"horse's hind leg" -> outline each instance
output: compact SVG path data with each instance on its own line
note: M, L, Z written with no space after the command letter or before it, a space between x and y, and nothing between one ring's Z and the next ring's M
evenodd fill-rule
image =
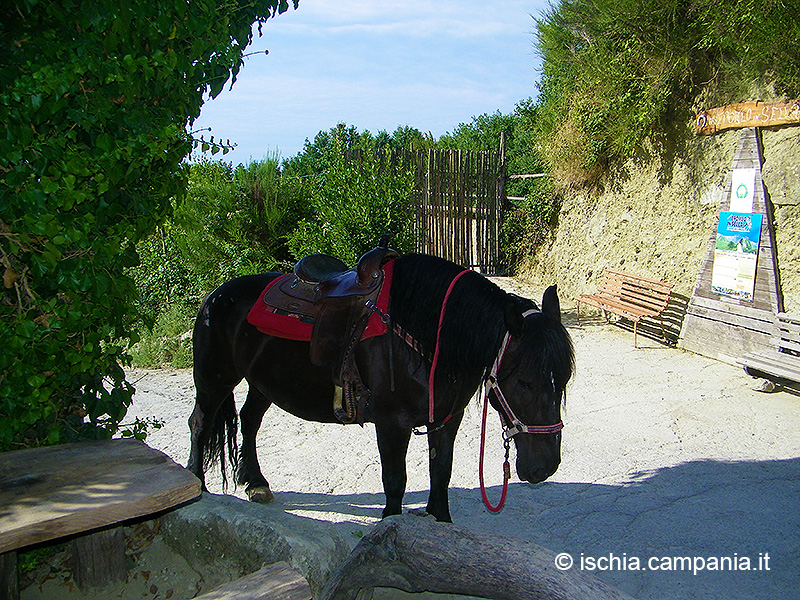
M269 399L250 386L245 403L240 411L242 442L239 466L237 470L237 484L246 485L245 490L250 500L255 502L266 503L272 501L274 497L264 476L261 471L257 456L256 443L257 434L261 424L263 416L271 403Z
M194 409L188 420L190 432L190 452L187 464L187 469L198 477L202 484L202 488L206 490L204 474L205 469L214 458L221 459L224 466L224 444L212 438L224 438L226 429L234 428L233 434L235 434L235 410L232 389L219 390L215 393L204 392L198 389ZM215 451L219 456L214 457Z

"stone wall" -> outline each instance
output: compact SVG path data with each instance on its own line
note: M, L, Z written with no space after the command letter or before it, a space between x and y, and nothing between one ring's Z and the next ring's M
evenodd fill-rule
M724 192L739 138L739 130L730 130L719 134L694 138L683 148L662 158L640 157L628 161L598 193L574 193L564 198L557 228L546 245L522 267L520 275L539 287L558 282L562 301L569 305L575 295L594 291L605 267L619 268L641 275L660 279L674 284L676 294L691 296ZM773 206L779 266L785 310L800 313L800 126L761 131L763 158L762 177Z

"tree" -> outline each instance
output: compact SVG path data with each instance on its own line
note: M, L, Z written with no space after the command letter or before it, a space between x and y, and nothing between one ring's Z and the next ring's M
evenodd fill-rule
M184 0L61 0L57 2L14 0L0 9L0 117L6 132L0 139L0 253L4 284L0 298L0 450L52 443L83 437L107 437L116 431L130 403L133 389L124 376L125 344L132 336L134 286L122 271L138 262L134 245L163 221L170 209L170 198L182 195L187 177L180 163L193 147L187 130L198 116L205 97L216 97L228 81L234 81L242 62L242 53L253 37L252 26L287 10L287 0L237 0L188 2Z
M391 164L383 150L364 149L349 158L344 157L348 139L345 129L339 134L334 134L329 147L324 151L322 160L328 167L326 171L315 176L311 200L311 217L300 222L297 227L288 237L288 246L296 258L312 253L327 253L338 257L349 265L355 265L359 257L374 246L382 234L393 234L391 246L401 252L411 251L414 246L413 220L414 216L411 198L413 186L413 174L403 163Z
M753 2L749 0L700 0L689 2L666 0L623 2L616 0L561 0L537 21L537 48L543 59L538 112L539 146L559 187L597 185L610 165L631 158L648 146L657 148L686 141L694 134L690 124L699 100L709 107L747 100L754 83L764 91L772 87L776 95L794 98L800 89L800 24L796 2Z

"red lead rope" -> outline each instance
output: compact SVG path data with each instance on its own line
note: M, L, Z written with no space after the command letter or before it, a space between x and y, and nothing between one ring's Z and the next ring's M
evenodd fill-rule
M429 423L434 423L434 387L435 373L438 361L440 340L447 303L455 285L460 278L470 272L469 270L464 270L454 277L449 286L444 297L440 313L437 330L436 342L432 364L429 375L429 385L428 389L429 401ZM446 420L449 420L449 415Z
M489 399L489 390L487 389L485 397L481 430L481 435L479 459L479 475L480 487L483 501L486 507L490 512L497 513L501 511L505 503L510 475L509 450L510 446L510 438L505 440L504 444L505 448L505 460L503 464L503 484L501 496L499 503L493 507L487 495L484 480L484 454L486 431L486 427Z

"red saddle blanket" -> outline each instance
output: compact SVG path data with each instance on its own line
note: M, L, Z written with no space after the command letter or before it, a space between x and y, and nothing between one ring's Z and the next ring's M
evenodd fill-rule
M283 314L275 312L273 307L266 304L263 300L265 293L272 287L288 277L295 277L291 273L275 278L262 292L248 314L247 321L262 333L276 337L298 341L311 341L314 324L300 319L299 315ZM360 339L365 339L385 334L388 330L388 324L384 322L381 315L387 315L389 302L394 260L390 260L382 268L384 275L384 280L377 301L377 312L371 314L366 328Z

